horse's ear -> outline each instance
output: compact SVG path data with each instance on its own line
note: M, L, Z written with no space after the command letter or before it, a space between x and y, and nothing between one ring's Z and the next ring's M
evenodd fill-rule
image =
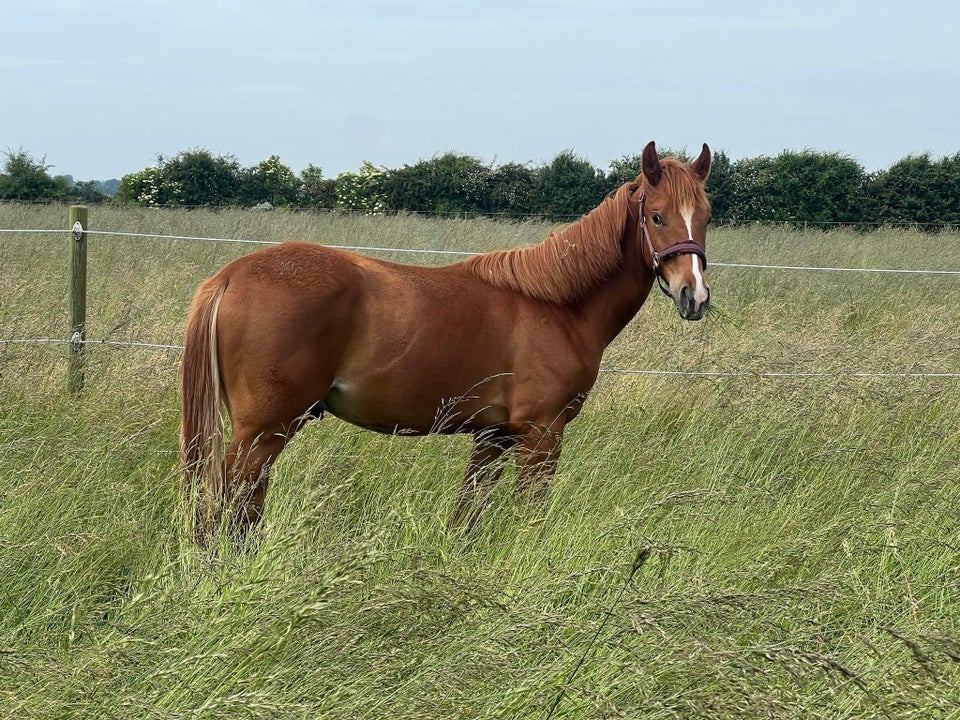
M690 166L691 171L702 181L706 180L709 174L711 166L711 152L707 144L704 142L700 155Z
M659 184L662 176L662 168L654 141L650 141L645 147L642 154L641 170L643 175L651 186L655 186Z

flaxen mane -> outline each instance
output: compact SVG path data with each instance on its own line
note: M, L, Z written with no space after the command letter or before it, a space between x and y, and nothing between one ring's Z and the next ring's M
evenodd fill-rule
M608 277L621 261L622 251L620 240L625 230L628 214L627 204L630 184L624 184L611 196L577 222L556 234L551 234L537 246L489 252L463 261L464 266L479 277L498 287L509 289L531 297L558 304L574 303L588 291Z

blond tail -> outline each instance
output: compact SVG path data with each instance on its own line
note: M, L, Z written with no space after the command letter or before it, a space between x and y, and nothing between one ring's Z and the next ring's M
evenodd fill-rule
M222 392L217 349L217 317L219 305L227 286L225 280L214 278L201 285L195 296L188 316L184 351L180 368L180 384L182 403L180 430L180 455L185 491L188 495L195 486L202 497L215 498L219 496L223 482L223 421L221 416Z

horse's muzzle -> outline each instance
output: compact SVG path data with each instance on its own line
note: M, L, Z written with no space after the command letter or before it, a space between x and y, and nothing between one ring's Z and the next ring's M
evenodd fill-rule
M679 314L683 319L693 321L700 320L709 304L710 294L709 288L705 288L706 294L706 298L699 302L694 293L688 286L684 286L681 290L678 296L674 298Z

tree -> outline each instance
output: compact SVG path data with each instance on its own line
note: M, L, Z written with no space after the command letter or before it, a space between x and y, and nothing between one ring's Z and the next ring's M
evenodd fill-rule
M606 175L606 185L608 193L614 191L625 183L632 182L641 174L641 155L625 155L609 164L609 170Z
M182 151L170 160L159 159L160 176L165 204L188 206L216 206L234 204L238 200L240 181L239 177L240 167L233 156L215 156L208 150L202 149Z
M157 206L173 205L186 206L219 206L239 203L240 196L240 168L233 156L214 156L209 150L198 149L189 151L182 151L171 159L158 157L157 165L122 177L115 196L115 202Z
M538 181L537 174L527 166L516 163L507 163L495 169L491 174L489 180L489 207L492 214L513 217L521 217L534 214L538 211Z
M867 192L871 217L888 222L925 224L934 225L960 223L960 153L933 162L928 153L903 158L888 169L872 176L867 183Z
M335 182L336 204L337 208L348 210L355 210L373 214L383 213L386 207L383 189L383 179L386 171L373 165L370 161L364 161L357 173L344 172L338 175Z
M866 173L861 165L853 159L837 153L829 153L807 150L801 152L785 151L775 158L769 178L772 182L769 192L777 198L775 219L790 222L807 221L818 223L852 223L860 220L865 194Z
M107 195L99 189L100 182L92 181L79 181L75 183L75 191L77 199L82 202L91 204L102 203L110 199Z
M276 207L287 207L296 204L301 192L301 182L289 167L283 164L275 154L260 162L257 166L241 171L239 178L238 198L247 206L267 202Z
M772 172L773 160L765 155L756 158L742 159L735 162L730 169L729 178L724 187L727 192L728 210L726 219L736 223L773 220L774 210L772 206L773 202L766 194L771 182L769 178Z
M547 165L540 168L538 174L538 196L541 211L556 220L568 220L576 218L600 203L607 191L605 179L602 172L597 170L586 160L574 154L571 149L559 154Z
M333 209L336 205L336 184L334 179L323 178L322 169L310 163L300 174L299 183L300 191L299 206L314 209Z
M731 161L724 151L718 150L713 152L710 173L706 182L706 191L711 202L712 216L716 221L725 221L729 219L730 207L730 190L732 167Z
M431 184L429 170L423 162L419 162L413 166L407 165L397 169L387 170L381 178L381 186L385 210L392 212L402 211L415 212L431 212L435 206L434 198L435 192Z
M725 218L736 222L760 221L832 223L853 223L862 219L867 177L860 163L836 153L807 152L785 151L775 158L761 157L737 161L731 167L723 186Z
M27 202L40 202L61 201L70 199L75 196L65 178L55 179L49 175L50 166L46 164L45 157L36 161L28 152L21 148L16 151L7 150L4 171L0 176L0 199Z
M476 213L488 212L490 208L490 169L479 160L471 156L449 152L427 160L422 160L412 166L407 165L397 170L387 171L383 179L383 190L387 209L447 214Z
M122 204L135 204L156 207L167 203L161 168L156 166L150 166L138 172L125 175L121 179L114 197L114 202Z

